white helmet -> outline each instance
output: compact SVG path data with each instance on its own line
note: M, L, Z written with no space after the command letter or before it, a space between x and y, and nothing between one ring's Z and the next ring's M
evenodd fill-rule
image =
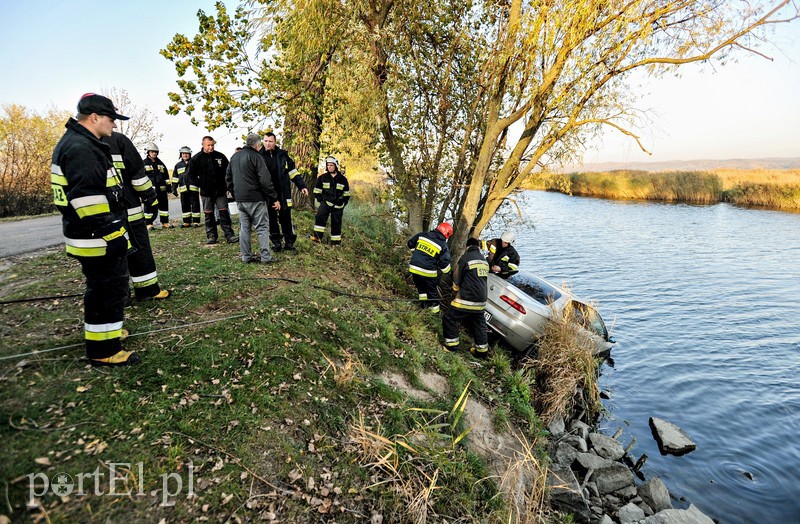
M330 163L334 164L338 170L340 168L338 160L335 157L331 156L327 156L325 160L326 165Z
M505 231L501 236L501 241L511 244L515 243L516 237L514 233L510 231Z
M159 150L158 146L154 143L150 143L147 147L146 152L152 151L159 152Z
M179 153L187 153L191 155L192 154L192 150L188 146L184 146L179 149Z

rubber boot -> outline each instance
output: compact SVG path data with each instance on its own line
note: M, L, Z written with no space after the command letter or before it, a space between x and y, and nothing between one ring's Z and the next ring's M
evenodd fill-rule
M225 238L228 243L233 243L238 241L238 236L235 235L232 228L232 224L230 214L228 210L219 209L219 220L222 231Z
M205 213L205 223L206 233L208 241L207 243L216 243L218 237L218 233L217 229L216 220L213 213Z

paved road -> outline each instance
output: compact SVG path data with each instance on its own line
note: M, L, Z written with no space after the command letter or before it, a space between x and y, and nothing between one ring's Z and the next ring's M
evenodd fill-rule
M61 221L61 214L50 216L27 219L13 222L0 223L0 258L26 253L54 246L63 246L63 237ZM173 198L169 199L170 220L180 219L182 215L179 200ZM235 205L231 205L231 211L234 212Z

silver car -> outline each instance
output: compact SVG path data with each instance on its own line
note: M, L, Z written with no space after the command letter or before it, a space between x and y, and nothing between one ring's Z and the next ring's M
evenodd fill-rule
M566 291L528 272L521 271L506 279L490 273L488 277L488 297L485 315L490 332L495 332L515 350L527 354L535 347L536 342L544 333L547 323L556 313L561 314L566 306L571 303L574 309L576 320L593 343L595 354L607 354L616 340L609 333L600 315L593 307L571 295Z

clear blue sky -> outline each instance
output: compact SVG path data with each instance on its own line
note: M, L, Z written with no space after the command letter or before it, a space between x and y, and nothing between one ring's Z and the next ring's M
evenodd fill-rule
M213 0L119 1L80 0L67 2L46 1L31 3L2 1L4 19L0 55L4 78L0 85L0 104L17 103L38 111L52 106L73 111L81 94L115 87L127 89L134 105L147 107L158 116L158 130L165 135L160 144L163 159L169 166L177 160L177 149L184 144L196 150L207 129L191 126L188 117L166 115L167 91L176 90L174 66L158 54L176 32L192 36L197 31L196 10L213 13ZM773 38L780 46L767 45L761 50L775 59L771 62L757 56L739 55L739 61L723 67L691 66L682 70L682 77L642 82L639 109L649 109L652 123L642 138L654 155L642 155L634 143L610 132L585 155L585 162L776 157L800 156L800 22L779 27ZM222 152L230 155L245 130L220 130L212 131ZM225 2L232 9L237 3Z

